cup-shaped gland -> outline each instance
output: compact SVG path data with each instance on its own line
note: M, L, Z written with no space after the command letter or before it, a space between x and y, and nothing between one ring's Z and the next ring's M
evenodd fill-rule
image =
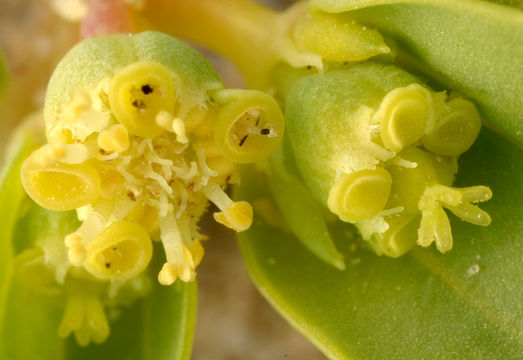
M135 277L143 271L149 263L152 255L152 244L148 233L143 227L136 223L130 221L122 220L111 224L86 245L86 255L83 264L86 270L100 279L111 280L127 280Z
M341 62L350 61L361 61L380 54L387 54L391 51L384 41L380 33L376 30L360 24L344 15L332 14L317 12L312 13L308 13L301 19L297 23L294 28L293 37L296 46L300 51L312 53L318 55L324 60Z
M250 163L264 159L282 142L284 130L284 118L278 104L271 96L256 90L223 89L213 91L211 97L214 102L220 105L216 118L214 128L214 139L224 157L238 163Z
M437 115L434 127L430 132L421 138L421 142L426 149L438 155L451 156L457 156L468 150L478 136L481 126L481 119L474 105L470 102L461 98L454 98L446 103Z
M425 134L427 129L433 126L435 114L432 104L432 97L429 90L418 84L412 84L405 87L399 87L387 93L383 99L377 111L374 115L374 119L379 125L381 141L386 148L396 152L401 151L406 145L410 145L417 141Z
M85 161L87 157L86 150L81 144L50 144L42 147L31 154L24 162L21 168L21 177L22 183L28 195L41 206L49 209L62 211L75 209L96 201L100 195L101 185L100 177L94 167Z
M158 63L150 61L141 61L127 66L112 78L109 89L109 102L112 112L118 121L125 126L129 133L137 136L150 137L160 134L163 130L156 122L157 115L161 112L173 113L176 99L175 86L175 81L168 68Z

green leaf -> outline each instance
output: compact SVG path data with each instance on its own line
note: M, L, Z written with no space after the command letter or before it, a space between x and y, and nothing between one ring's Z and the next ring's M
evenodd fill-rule
M296 238L278 228L269 226L257 213L251 230L239 235L239 243L249 272L260 291L281 314L329 357L335 359L368 359L375 358L400 359L520 359L523 351L523 290L520 283L523 276L523 214L522 151L491 131L484 129L476 144L461 159L457 186L480 183L491 186L495 198L481 206L492 215L493 221L489 227L481 228L453 219L454 249L447 255L440 254L433 248L427 249L417 248L398 259L380 257L364 249L356 248L356 240L343 234L344 229L332 229L338 248L343 250L348 268L341 272L327 265L308 252ZM266 180L262 174L247 168L243 173L242 186L237 191L238 197L254 201L267 196L264 187Z
M25 193L20 182L20 166L24 159L38 146L39 142L31 123L25 123L19 130L15 132L7 150L7 154L0 177L0 215L2 219L2 226L0 226L0 325L5 315L5 303L6 295L10 285L10 278L12 270L13 250L11 240L14 233L15 225L21 204L25 197ZM2 334L2 329L0 326L0 338Z
M283 147L279 147L271 157L271 163L272 175L269 181L269 185L277 205L284 220L291 230L306 247L322 260L341 270L345 270L345 266L342 255L337 250L328 231L324 218L324 210L322 205L315 200L305 186L289 171L284 167L283 151Z
M400 58L407 65L420 71L444 84L446 88L454 89L472 98L475 102L488 125L509 136L523 145L523 97L519 96L523 91L523 12L509 7L478 0L425 0L421 1L405 0L310 0L313 9L334 13L347 12L348 17L377 28L384 34L393 37L405 52Z

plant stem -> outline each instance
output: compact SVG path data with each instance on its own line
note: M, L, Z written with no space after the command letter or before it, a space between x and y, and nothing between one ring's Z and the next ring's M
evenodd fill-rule
M280 13L249 0L224 0L220 1L212 0L149 0L143 15L157 29L199 44L208 48L224 56L233 62L245 77L247 82L250 87L268 90L271 81L270 75L274 66L280 61L290 62L294 66L304 66L310 64L317 66L321 66L317 59L309 55L301 54L295 49L289 34L290 27L302 14L301 8Z

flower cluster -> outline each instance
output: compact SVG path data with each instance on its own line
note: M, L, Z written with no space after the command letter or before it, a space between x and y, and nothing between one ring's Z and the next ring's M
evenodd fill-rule
M199 232L198 222L210 201L220 209L213 215L216 221L236 231L247 230L252 222L252 209L248 202L231 200L224 190L227 184L237 181L235 170L238 164L258 161L269 155L282 139L284 128L283 116L275 99L259 91L224 89L221 80L210 64L193 49L172 37L157 32L148 32L135 35L119 35L85 40L70 51L57 67L49 84L44 112L47 138L48 142L30 155L21 168L22 182L29 196L42 207L56 211L76 210L80 226L59 241L67 250L67 268L71 266L73 277L123 283L138 279L150 262L153 251L152 239L158 234L164 249L166 260L158 276L159 283L171 285L178 279L185 282L194 280L197 267L205 253L200 242L208 238ZM77 297L74 292L69 298L64 317L67 321L60 333L66 336L72 329L81 333L84 329L77 321L82 312L99 314L104 308L93 298ZM99 325L92 335L94 340L103 340L109 331L99 335ZM64 264L56 262L55 269L63 268Z
M458 95L433 91L413 76L395 66L370 62L318 75L308 76L298 81L291 89L286 109L289 142L299 174L315 198L326 206L343 221L354 223L362 235L377 252L399 257L417 243L422 246L429 246L433 241L442 253L452 249L452 237L449 220L443 208L447 209L463 220L486 227L490 222L489 215L472 204L490 199L492 192L485 185L459 189L451 187L457 168L457 158L472 145L481 127L480 117L474 105Z

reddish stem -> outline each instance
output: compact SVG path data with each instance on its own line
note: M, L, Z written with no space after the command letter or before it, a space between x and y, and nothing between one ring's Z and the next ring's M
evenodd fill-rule
M87 13L81 24L81 37L84 38L94 37L108 35L118 33L131 33L135 31L135 25L132 8L122 0L89 0Z

